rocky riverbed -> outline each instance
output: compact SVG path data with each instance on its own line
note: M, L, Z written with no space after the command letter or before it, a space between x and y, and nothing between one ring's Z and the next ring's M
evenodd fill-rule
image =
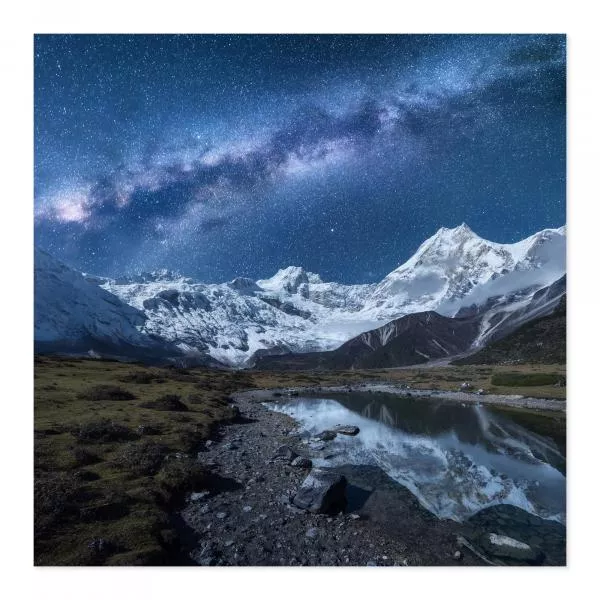
M198 565L309 565L340 566L484 565L491 557L470 544L475 535L465 539L465 525L453 521L438 519L423 508L412 494L375 467L346 466L336 467L333 473L311 467L311 459L328 457L328 435L308 442L300 437L295 420L284 414L268 410L261 402L279 392L254 391L236 395L232 398L239 410L239 417L235 422L222 426L217 436L207 442L198 459L210 468L214 475L210 490L192 494L181 515L188 532L188 555ZM353 435L357 433L350 427L337 435ZM539 556L532 551L532 561L540 561ZM318 488L329 483L332 491ZM517 547L523 556L528 553L521 547ZM340 503L340 489L345 501Z

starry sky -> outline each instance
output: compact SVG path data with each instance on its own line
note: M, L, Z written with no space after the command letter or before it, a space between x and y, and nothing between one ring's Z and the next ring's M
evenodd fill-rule
M209 282L225 281L237 276L268 277L287 265L302 266L327 280L354 283L377 281L411 256L421 242L442 226L453 227L465 221L478 235L499 242L514 242L543 228L562 226L566 217L566 38L561 35L36 35L34 39L35 131L34 216L35 244L72 266L94 274L113 276L166 268Z

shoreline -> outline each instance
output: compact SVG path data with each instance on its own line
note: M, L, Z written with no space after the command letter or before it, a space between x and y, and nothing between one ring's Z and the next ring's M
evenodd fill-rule
M313 514L294 505L292 499L312 468L293 467L289 461L277 458L281 448L289 448L310 460L315 455L302 441L295 418L263 407L261 390L232 393L231 399L241 412L237 422L223 424L199 452L198 459L213 472L213 485L204 492L193 494L178 513L188 532L185 552L195 564L202 566L376 566L474 566L486 563L470 552L462 552L459 560L454 555L463 549L457 538L464 533L464 525L448 519L439 519L422 507L410 491L391 479L381 469L348 465L334 470L344 474L348 482L348 505L344 511L324 514Z
M326 386L296 386L285 388L267 388L242 392L238 392L235 396L249 394L256 398L256 396L272 399L273 395L277 393L286 396L291 394L313 396L320 393L329 393L333 394L346 393L385 393L400 396L435 398L461 403L478 404L487 404L495 406L566 413L566 400L559 400L548 398L537 398L518 395L486 394L478 394L470 392L407 388L397 384L387 383L373 383L369 382L350 385Z
M528 521L528 533L507 529L499 532L533 544L537 535L555 535L562 526L551 524L510 505L490 507L479 512L477 518L461 522L437 517L424 508L408 489L392 479L380 468L350 464L331 468L347 477L347 508L335 514L313 514L294 505L292 499L312 467L294 467L289 460L280 458L282 448L310 461L330 451L326 441L323 448L313 449L302 438L299 421L288 415L268 409L263 403L287 392L349 392L348 386L256 389L232 393L230 399L239 410L239 418L234 422L222 424L200 450L197 458L213 472L213 485L204 492L193 494L179 513L190 534L186 553L194 564L205 566L219 565L344 566L469 566L506 563L487 557L478 548L478 538L483 532L496 531L493 514L501 513L506 522ZM558 547L564 542L554 540L553 556L548 564L565 564ZM388 390L389 386L368 386L374 391ZM365 391L364 387L354 385L351 391Z

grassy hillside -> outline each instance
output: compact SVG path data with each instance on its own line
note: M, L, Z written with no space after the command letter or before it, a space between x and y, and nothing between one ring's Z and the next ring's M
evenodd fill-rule
M191 373L176 369L152 369L116 362L38 357L35 364L35 564L159 564L167 562L177 550L175 532L169 520L169 511L184 491L201 489L207 483L207 473L195 466L191 458L197 445L206 438L216 423L235 416L226 394L252 384L244 373L206 372Z

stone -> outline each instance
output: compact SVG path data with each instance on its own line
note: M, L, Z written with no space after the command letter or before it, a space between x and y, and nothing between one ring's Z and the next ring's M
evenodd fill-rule
M343 507L346 503L345 495L347 480L343 475L329 470L314 468L305 479L295 495L292 501L295 506L309 511L313 513L326 513L335 508Z
M360 515L354 513L350 515L350 518L354 520L358 520L360 519Z
M210 491L204 491L200 492L193 492L190 496L190 500L194 502L194 501L198 501L201 500L210 495Z
M325 449L325 444L321 443L317 441L310 441L309 444L312 450L319 451L321 451Z
M456 561L457 561L461 560L463 556L461 551L457 550L453 555L453 559Z
M313 538L317 537L318 533L318 532L317 528L312 527L307 530L305 535L307 536L305 537Z
M218 512L216 515L217 518L223 520L221 519L225 519L227 517L227 513L225 512Z
M502 559L508 559L535 564L539 564L543 559L543 555L540 551L533 548L528 544L513 538L495 533L488 533L481 536L480 543L482 549L490 555Z
M335 439L336 435L337 435L335 431L327 430L325 430L317 435L314 439L321 441L330 441L334 439Z
M242 510L245 512L250 512L252 511L252 507L248 505L244 506Z
M358 434L360 430L359 427L350 425L338 425L332 430L336 433L350 436L354 436Z
M298 456L295 451L290 448L290 447L286 445L281 445L277 450L273 458L280 460L285 460L290 462L294 460Z
M311 468L312 466L312 461L309 459L302 457L299 456L292 460L291 465L292 467L305 468Z

